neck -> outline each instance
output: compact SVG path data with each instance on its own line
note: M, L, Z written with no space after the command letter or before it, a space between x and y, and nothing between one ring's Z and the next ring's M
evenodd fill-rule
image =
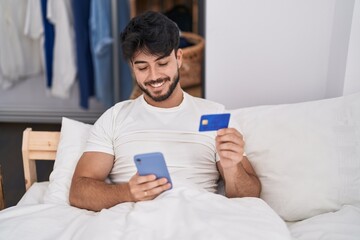
M174 90L170 97L167 99L163 101L157 102L153 100L145 94L144 93L144 98L147 103L155 107L162 108L171 108L179 106L182 103L183 99L183 91L180 86L179 83L178 85Z

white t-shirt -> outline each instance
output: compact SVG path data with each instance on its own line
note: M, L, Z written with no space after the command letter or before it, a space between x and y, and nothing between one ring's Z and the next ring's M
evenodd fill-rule
M140 153L157 152L162 152L165 158L171 177L173 183L173 187L183 183L190 183L212 192L216 192L217 182L219 178L219 173L216 166L217 156L215 144L215 136L216 132L199 132L200 115L205 114L220 113L224 111L224 106L204 99L193 97L184 92L184 97L182 102L179 106L172 108L158 108L147 104L142 95L134 100L130 100L118 103L103 114L94 125L90 134L85 151L94 151L107 153L115 156L114 165L109 177L114 183L127 182L136 172L136 168L133 160L133 156Z

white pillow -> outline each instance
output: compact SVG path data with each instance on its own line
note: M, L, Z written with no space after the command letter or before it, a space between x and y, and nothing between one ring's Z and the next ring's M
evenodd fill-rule
M74 171L78 161L82 154L92 125L87 124L77 121L66 118L62 118L62 123L60 136L60 140L54 165L54 168L49 178L50 183L44 197L44 203L53 203L58 204L69 205L69 191L71 183L72 177Z
M342 205L360 203L360 93L343 97L295 104L264 106L232 110L232 120L237 122L240 126L245 139L245 151L260 179L262 184L262 191L261 196L284 220L293 221L305 219L322 213L339 210Z

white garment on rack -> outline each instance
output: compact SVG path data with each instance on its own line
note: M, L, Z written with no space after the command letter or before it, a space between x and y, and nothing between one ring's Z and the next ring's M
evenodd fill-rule
M47 69L45 68L44 37L44 28L42 19L41 0L28 0L27 8L26 13L26 17L24 30L24 34L29 37L35 40L39 43L39 49L41 60L41 66L43 71Z
M39 39L33 39L24 34L24 30L27 2L28 1L18 0L1 0L0 3L0 71L2 74L2 78L0 78L0 86L3 88L9 88L17 81L24 78L40 74L42 71L41 53Z
M25 35L26 35L34 39L40 39L43 34L44 31L42 19L41 6L40 0L28 0L26 15L26 18L24 31Z
M73 17L70 0L48 0L47 11L47 18L54 24L55 30L55 44L54 49L53 72L52 86L51 93L55 96L63 98L70 98L70 91L76 79L76 61L74 36L73 21Z

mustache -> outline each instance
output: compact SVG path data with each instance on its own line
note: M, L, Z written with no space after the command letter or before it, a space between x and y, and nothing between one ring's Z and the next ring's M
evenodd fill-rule
M167 78L159 78L155 80L150 80L144 83L145 86L148 85L159 83L166 81L170 81L170 77L165 77Z

